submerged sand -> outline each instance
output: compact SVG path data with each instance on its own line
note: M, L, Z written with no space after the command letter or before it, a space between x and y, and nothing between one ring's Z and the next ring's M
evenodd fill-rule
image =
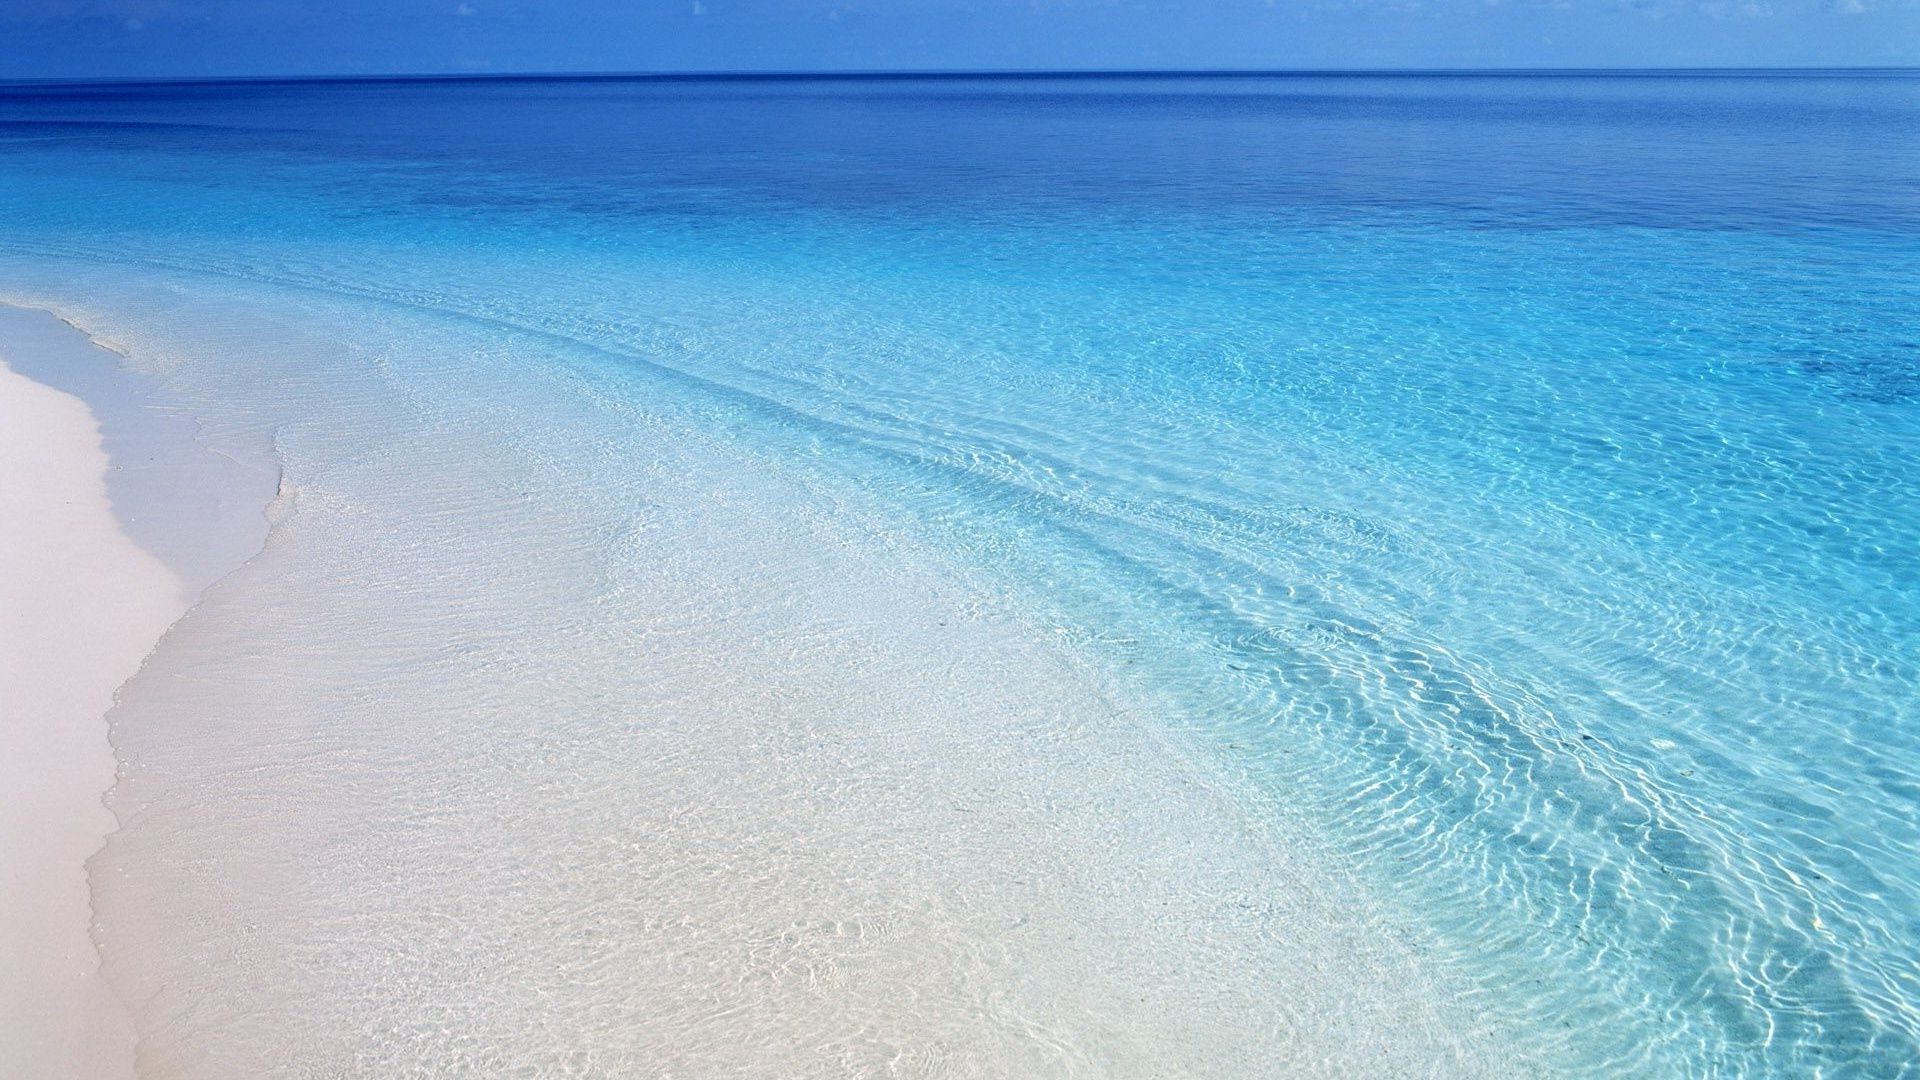
M203 410L268 416L289 477L262 552L206 591L127 687L113 716L122 775L110 799L121 826L90 865L109 979L135 1010L143 1078L372 1075L993 1076L1516 1075L1488 1031L1320 854L1155 727L1150 708L1013 610L992 588L919 551L908 531L667 417L613 410L618 398L521 363L471 364L479 344L457 329L357 344L330 310L306 320L196 311L171 293L154 302L173 325L222 328L244 342L273 341L271 366L178 365L178 389ZM137 343L136 355L187 354L161 336Z

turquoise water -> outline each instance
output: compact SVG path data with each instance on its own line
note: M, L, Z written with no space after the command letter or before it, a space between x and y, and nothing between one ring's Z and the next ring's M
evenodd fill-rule
M1157 707L1152 725L1247 793L1249 815L1283 806L1400 925L1415 951L1543 1071L1601 1075L1906 1076L1920 1068L1920 132L1920 77L1815 75L353 83L0 88L0 298L51 305L155 357L207 408L234 401L233 432L266 431L375 368L355 416L415 416L563 475L601 479L607 499L648 499L641 443L526 432L563 385L590 387L592 402L552 432L614 431L639 409L904 526L891 542L932 554ZM288 310L353 362L280 350L245 320ZM276 442L292 475L342 452L296 432Z

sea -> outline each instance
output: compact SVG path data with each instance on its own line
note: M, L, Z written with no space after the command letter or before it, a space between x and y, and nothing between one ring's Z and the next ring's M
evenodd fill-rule
M182 513L162 548L203 593L118 698L116 832L89 866L105 968L139 1022L141 1076L1349 1076L1900 1077L1920 1075L1920 72L1855 70L497 78L0 84L0 301L53 311L102 343L206 449L279 476L259 551L209 567Z

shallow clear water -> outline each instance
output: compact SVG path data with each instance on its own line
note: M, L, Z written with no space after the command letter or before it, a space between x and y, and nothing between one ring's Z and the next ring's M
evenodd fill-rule
M1300 963L1341 953L1328 912L1395 944L1355 970L1436 999L1403 1071L1537 1070L1621 1075L1906 1076L1920 1057L1920 132L1920 76L1792 76L410 83L11 89L0 92L0 298L51 305L128 348L242 453L272 444L304 509L167 644L118 717L125 830L100 863L179 901L128 984L198 956L201 1002L147 1046L155 1073L243 1043L279 984L312 992L282 1038L320 1060L568 1069L774 1067L749 1052L782 1022L848 1033L808 1067L833 1071L1215 1071L1331 1062L1351 1031L1288 1058L1247 1031L1375 1030L1404 1003L1301 989ZM824 928L843 978L853 954L904 980L789 1000L778 988L699 1010L698 941L643 980L689 988L642 1028L739 1034L667 1050L625 1026L603 957L650 948L724 886L692 873L618 909L648 867L705 865L628 839L747 844L733 867L794 850L781 827L835 852L742 896L722 943L786 895L877 914ZM1208 777L1220 806L1129 814L1003 799L1074 839L1015 861L1034 875L1102 883L1208 869L1087 915L1090 955L1131 955L1102 981L1046 967L1065 937L1006 952L1008 892L959 913L900 915L884 892L946 903L993 872L911 855L939 827L900 808L1048 763L1006 789L1120 807L1162 776ZM712 734L674 759L668 717L765 715L793 745L766 759ZM727 784L811 810L664 827L692 790L719 807ZM452 988L520 984L548 971L568 1024ZM1084 986L1170 985L1154 1032ZM1094 700L1137 718L1144 742L1078 743ZM465 814L524 844L481 855L433 827ZM248 872L191 877L178 823ZM528 909L559 929L538 948L481 931ZM897 756L835 745L818 718L846 714ZM284 910L246 947L212 910ZM470 883L534 873L489 908ZM1296 857L1341 894L1305 904ZM962 648L930 629L989 609ZM942 962L875 958L931 936ZM821 795L823 775L889 794ZM285 841L332 855L282 866ZM900 972L966 972L934 990ZM1259 856L1214 826L1295 854ZM490 943L464 956L443 925ZM294 925L335 928L294 949Z

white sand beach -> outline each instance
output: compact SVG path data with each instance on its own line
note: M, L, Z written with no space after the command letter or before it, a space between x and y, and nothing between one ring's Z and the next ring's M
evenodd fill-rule
M91 915L85 862L115 825L101 798L116 774L105 717L116 692L187 604L182 583L168 568L122 533L106 493L109 459L93 415L84 402L0 366L0 542L0 781L8 795L0 804L0 908L8 913L0 944L0 1075L39 1078L130 1076L133 1038L130 1018L106 989L89 932Z
M532 353L477 366L487 339L458 324L360 323L179 291L125 295L85 309L48 302L155 382L137 410L38 363L22 366L101 409L114 514L198 599L124 687L111 719L122 774L108 799L118 826L91 863L96 932L112 988L134 1008L142 1080L439 1074L770 1076L985 1076L1518 1075L1451 988L1288 817L1250 815L1247 791L1150 725L1156 701L1134 696L876 511L816 493L781 462L696 436L672 417L617 411ZM160 416L192 421L202 451L270 435L285 481L266 536L263 488L179 481L122 432ZM171 484L251 519L253 556L212 585L183 560L201 524L150 494ZM608 454L618 468L547 468L556 455Z

